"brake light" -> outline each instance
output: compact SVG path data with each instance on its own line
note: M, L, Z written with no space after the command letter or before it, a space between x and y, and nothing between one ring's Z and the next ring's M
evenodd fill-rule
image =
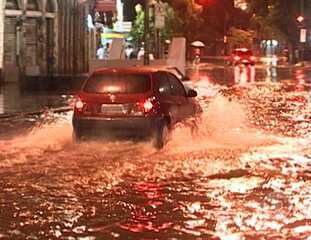
M155 111L157 104L156 99L155 97L151 97L147 99L146 99L143 101L137 102L133 108L131 112L131 114L135 115L136 116L144 116L142 115L150 113L154 111Z
M144 112L147 113L151 111L153 107L153 104L151 100L149 99L147 99L143 104Z
M75 103L75 109L80 112L81 112L83 108L85 103L79 98L78 98Z
M251 56L250 59L250 60L255 61L256 60L255 56Z
M238 56L234 56L234 60L236 61L240 60L240 57Z

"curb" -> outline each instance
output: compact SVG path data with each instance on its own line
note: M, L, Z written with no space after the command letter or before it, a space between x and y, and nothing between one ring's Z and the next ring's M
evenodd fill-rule
M14 118L31 116L40 115L46 113L60 113L67 112L73 110L73 108L71 107L61 107L57 108L54 108L41 110L37 111L25 112L19 112L3 114L0 114L0 121L3 120L8 120Z

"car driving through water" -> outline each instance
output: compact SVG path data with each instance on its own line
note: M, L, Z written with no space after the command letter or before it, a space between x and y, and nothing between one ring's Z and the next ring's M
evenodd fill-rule
M237 48L235 49L234 49L231 55L231 62L233 66L236 66L240 64L249 65L255 65L256 61L256 58L251 50L246 48Z
M169 133L176 123L182 122L192 117L198 116L202 111L199 104L196 100L197 92L192 89L186 89L180 80L173 72L166 68L143 66L145 67L112 68L108 68L96 70L84 83L79 93L75 104L73 118L73 136L75 140L80 140L86 137L98 135L112 137L135 137L152 139L153 145L158 149L162 148L168 140Z

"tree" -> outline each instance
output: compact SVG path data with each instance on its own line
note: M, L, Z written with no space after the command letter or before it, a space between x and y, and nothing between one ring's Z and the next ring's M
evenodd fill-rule
M165 2L169 4L174 10L175 14L174 20L172 22L172 33L173 35L182 36L186 37L186 38L189 42L192 40L197 39L200 34L201 31L202 33L202 29L201 27L203 23L203 19L201 18L200 17L200 8L194 4L193 0L163 0L163 2Z
M296 18L300 13L300 6L297 1L287 0L248 0L250 5L250 12L253 16L250 27L258 31L258 36L262 39L271 39L273 38L282 41L290 43L292 45L296 45L299 40L299 28L300 26L296 19ZM308 4L306 4L305 8L308 8Z
M239 28L231 27L229 31L229 41L231 45L236 46L251 46L253 43L254 36L255 34L253 31L240 29Z
M300 3L304 2L304 12L307 13L310 9L310 1L275 0L248 0L250 5L250 12L253 16L250 26L253 29L257 32L257 38L259 43L262 40L272 39L276 40L289 50L291 56L295 56L295 49L303 48L299 42L300 28L307 27L308 23L306 20L298 23L297 18L301 13L301 7Z
M136 8L136 12L137 14L134 22L130 33L129 34L131 41L136 44L143 42L144 34L144 12L141 5L137 5Z
M145 14L143 9L142 6L136 6L137 8L137 15L132 28L130 34L131 41L137 45L144 41L144 14ZM174 31L174 26L176 26L176 18L174 9L166 5L165 10L165 24L164 28L160 30L160 34L161 40L163 40L170 39ZM149 22L151 37L153 39L155 31L154 22L152 18L152 16L150 16L150 24Z
M236 9L234 9L234 0L204 0L204 5L198 5L195 0L167 0L171 6L175 9L176 13L176 18L179 23L174 30L175 33L178 33L186 37L188 43L197 40L203 41L208 45L213 45L217 43L223 44L223 40L225 35L229 33L230 28L236 25L241 25L245 16L241 13L237 19L236 16Z

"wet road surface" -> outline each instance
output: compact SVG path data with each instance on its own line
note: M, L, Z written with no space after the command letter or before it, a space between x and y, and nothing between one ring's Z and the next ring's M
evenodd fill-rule
M40 91L42 92L35 91L29 92L31 91L22 91L20 85L16 83L8 83L4 84L0 83L0 118L2 114L9 114L28 111L27 112L37 111L44 109L60 107L66 105L69 97L65 94L62 95L58 93L52 92Z
M162 151L155 151L149 143L91 141L76 144L71 141L71 112L63 114L47 114L31 119L1 122L9 131L0 133L0 239L256 239L311 239L311 115L310 80L307 69L276 81L236 82L226 85L217 80L217 72L200 72L201 79L194 77L188 84L199 92L198 98L205 111L199 134L194 137L186 126L180 125L174 130L172 139Z

